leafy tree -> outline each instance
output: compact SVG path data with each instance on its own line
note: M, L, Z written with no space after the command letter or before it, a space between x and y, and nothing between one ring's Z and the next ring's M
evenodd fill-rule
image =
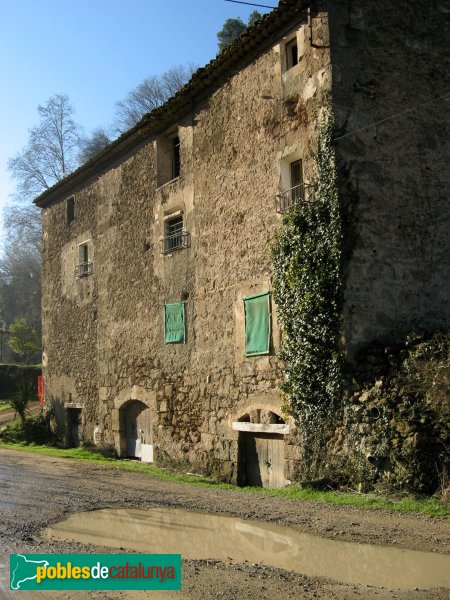
M247 28L245 24L241 18L228 18L225 22L221 30L217 34L218 41L219 51L223 51L237 39L245 32Z
M9 327L10 335L7 342L12 351L20 356L23 356L26 360L34 357L40 353L40 341L35 328L31 325L23 318L19 318Z
M259 11L255 10L249 15L247 26L250 27L254 25L257 22L262 19L262 15Z
M180 65L173 67L161 75L154 75L150 76L143 81L127 95L125 99L116 103L116 121L119 132L122 132L135 126L146 113L150 112L163 104L188 82L196 68L193 64L184 65Z
M45 105L39 105L38 110L40 117L40 123L29 130L29 137L27 145L18 153L8 161L8 167L13 177L17 182L17 197L21 200L26 200L34 198L71 172L77 165L77 154L81 139L81 128L73 119L73 109L69 102L68 96L63 94L56 94L49 99Z
M112 140L104 127L97 127L92 131L91 135L82 142L79 157L80 164L83 164L98 154L110 144Z
M231 18L226 20L221 30L217 34L219 50L220 51L224 50L243 34L247 28L251 26L262 18L262 14L255 10L250 14L247 25L243 22L241 18Z

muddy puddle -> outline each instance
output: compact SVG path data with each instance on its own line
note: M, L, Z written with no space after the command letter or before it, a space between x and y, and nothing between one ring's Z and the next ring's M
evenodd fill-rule
M344 583L362 584L399 589L442 587L450 586L450 557L432 553L406 550L384 546L367 545L331 540L299 532L293 528L274 524L174 509L157 508L148 510L122 509L109 509L73 514L66 520L53 526L45 531L44 536L48 538L68 540L147 553L181 553L184 559L232 559L236 562L260 563L311 576L322 576Z

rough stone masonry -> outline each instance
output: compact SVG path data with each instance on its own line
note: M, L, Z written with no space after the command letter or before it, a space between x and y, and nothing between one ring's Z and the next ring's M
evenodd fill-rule
M450 12L444 0L399 2L359 0L316 2L286 0L198 73L185 88L96 157L35 200L43 213L43 341L46 402L54 409L59 430L69 444L94 442L119 454L144 458L147 446L157 461L206 470L233 482L277 486L302 477L300 433L294 420L282 413L281 366L276 356L281 340L273 300L268 296L270 340L267 352L248 356L246 345L251 327L243 300L272 290L272 270L268 248L283 217L276 210L277 201L305 201L303 182L313 181L317 119L325 102L331 102L336 124L336 144L341 200L351 216L346 242L349 248L344 281L342 351L350 365L364 348L380 339L388 345L416 329L449 331L449 187L450 163L445 151L449 136L448 98L385 121L390 117L449 92L449 54L444 47ZM167 343L164 305L182 305L184 333L182 343ZM73 220L68 206L74 204Z

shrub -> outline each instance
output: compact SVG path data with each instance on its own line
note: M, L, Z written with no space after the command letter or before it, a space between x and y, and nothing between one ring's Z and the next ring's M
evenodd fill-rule
M24 424L18 421L8 424L0 434L1 439L10 443L26 443L47 444L52 445L56 443L56 438L50 427L51 416L50 412L45 415L41 414L31 417L25 419Z

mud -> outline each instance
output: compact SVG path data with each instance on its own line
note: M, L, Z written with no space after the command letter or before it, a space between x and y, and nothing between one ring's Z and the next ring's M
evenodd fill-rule
M132 550L143 553L180 553L187 560L209 558L242 562L250 560L309 576L328 577L338 582L371 585L402 589L442 587L450 585L450 557L431 553L364 544L337 541L299 532L290 527L233 517L219 516L171 508L153 508L145 510L125 509L108 509L73 514L66 520L47 529L43 535L48 539L70 540L88 544Z
M270 523L288 526L290 532L313 534L325 539L387 546L392 549L403 549L450 555L450 528L448 520L380 511L365 511L349 507L333 507L321 504L294 501L167 482L109 467L0 449L0 597L19 599L43 598L103 600L157 598L156 594L123 592L49 592L41 594L8 591L8 552L38 553L115 552L107 547L72 541L42 540L43 530L77 512L109 508L145 509L169 507L199 512L205 515L225 515L242 519L247 526L254 526L247 520L257 520L260 528ZM448 600L449 588L415 589L398 589L360 584L339 583L331 578L301 574L271 566L253 556L245 560L226 558L220 561L211 556L206 559L187 559L183 561L183 590L179 593L164 594L165 600L176 598L189 600L238 599L321 599L348 600L358 598L384 600L388 598L420 600Z

